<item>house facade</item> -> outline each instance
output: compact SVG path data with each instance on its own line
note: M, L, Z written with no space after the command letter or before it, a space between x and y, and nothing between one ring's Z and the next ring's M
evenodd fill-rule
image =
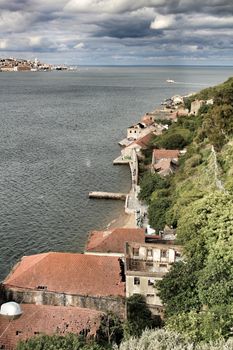
M129 297L135 294L140 294L144 296L149 307L154 314L162 316L163 312L163 307L156 288L156 282L162 279L169 270L174 262L181 260L182 247L176 245L167 243L151 244L126 243L125 262L126 288L126 297Z

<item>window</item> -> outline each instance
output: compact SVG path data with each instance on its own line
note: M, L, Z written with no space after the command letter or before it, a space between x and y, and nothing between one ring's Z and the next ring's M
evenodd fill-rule
M17 335L23 334L22 333L22 331L18 331L17 329L16 334Z
M161 250L161 256L162 258L166 258L167 256L167 250Z
M167 268L167 264L159 264L159 267L163 267Z
M133 248L133 255L135 256L139 256L139 248Z
M39 335L41 333L38 331L34 331L34 335Z
M37 289L43 290L47 290L47 286L44 286L40 285L36 287L38 288Z
M147 294L146 296L146 300L149 304L154 302L154 296L156 295L152 294Z
M140 278L138 277L134 277L134 285L140 285Z
M147 251L147 255L148 257L152 257L152 249L148 249Z
M153 286L155 281L153 280L155 279L148 279L148 286Z
M153 261L146 261L146 266L151 267L153 267Z

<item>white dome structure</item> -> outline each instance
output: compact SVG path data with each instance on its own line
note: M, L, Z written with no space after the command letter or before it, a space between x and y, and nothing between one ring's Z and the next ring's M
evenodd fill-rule
M22 313L21 307L18 303L14 302L8 302L3 304L2 303L0 311L0 315L4 316L8 316L15 317L20 316Z

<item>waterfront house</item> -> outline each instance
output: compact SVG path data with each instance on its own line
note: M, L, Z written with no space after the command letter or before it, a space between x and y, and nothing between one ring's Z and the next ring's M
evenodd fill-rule
M149 308L154 314L162 316L163 312L163 306L156 289L156 281L161 280L168 271L173 263L181 259L182 247L172 244L168 242L163 243L154 244L143 243L145 244L135 243L126 243L125 260L126 290L126 297L129 297L135 294L140 294L145 296Z
M184 101L182 96L178 95L174 95L176 96L171 97L173 107L174 106L175 106L183 104Z
M166 176L172 173L177 169L178 163L178 159L180 155L180 151L178 150L155 149L154 149L152 155L152 171L154 171L158 172L158 174L162 176Z
M141 122L143 123L147 126L149 126L153 124L154 122L154 114L147 113L141 118Z
M150 132L144 136L133 142L129 145L121 150L122 159L127 159L131 160L132 158L132 153L135 151L137 155L141 156L141 150L147 149L150 142L154 136L154 132Z
M147 126L143 123L140 122L132 126L130 126L127 130L127 139L132 140L136 140L140 137L142 136L142 132L146 127Z
M65 253L56 253L51 252L23 257L6 278L2 284L4 299L6 301L13 300L17 302L22 302L32 304L67 306L74 306L99 310L104 312L110 310L122 315L124 314L124 302L125 292L124 273L121 260L117 257L87 255L83 254Z
M23 313L17 317L0 315L0 349L9 350L14 350L20 340L26 340L41 334L46 335L52 335L54 334L64 336L69 333L73 333L77 335L83 334L89 337L95 337L97 331L98 331L103 313L95 310L85 309L74 307L55 306L47 305L21 304L20 307Z
M126 242L130 242L145 243L145 230L140 228L114 228L114 229L102 231L94 231L90 233L86 247L85 254L99 255L108 256L115 256L122 257L124 256L125 246Z

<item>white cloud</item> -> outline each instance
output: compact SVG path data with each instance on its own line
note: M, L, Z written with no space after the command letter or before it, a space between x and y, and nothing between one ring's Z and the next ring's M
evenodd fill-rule
M0 41L0 47L1 51L2 49L6 49L7 47L7 40L5 39L1 40Z
M158 29L156 30L162 29L166 29L170 27L174 24L174 16L172 15L161 15L157 14L153 22L151 22L150 27L152 29Z
M81 49L85 47L84 43L81 42L77 44L72 48L77 49Z
M36 46L40 45L41 43L42 38L39 36L32 36L30 37L29 38L29 45L33 47Z
M33 21L34 17L33 15L25 12L18 11L14 11L2 10L0 16L0 28L1 32L4 32L21 31L28 27L32 21Z
M64 8L68 11L90 12L109 13L119 13L133 11L144 8L149 7L161 6L165 4L167 0L134 0L136 1L128 0L70 0Z

